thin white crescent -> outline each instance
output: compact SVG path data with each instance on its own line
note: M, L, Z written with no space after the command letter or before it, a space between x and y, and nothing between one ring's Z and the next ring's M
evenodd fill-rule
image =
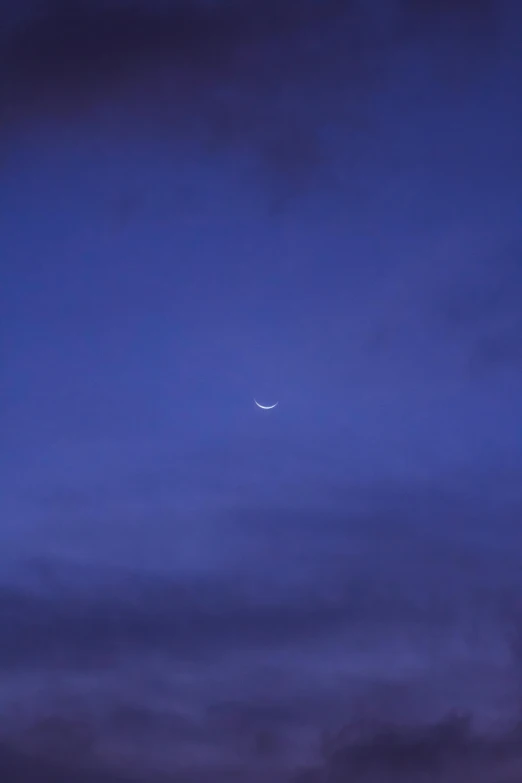
M278 401L274 404L269 406L266 406L262 405L256 401L254 397L254 401L256 405L260 408L264 410L269 410L274 408L278 405Z

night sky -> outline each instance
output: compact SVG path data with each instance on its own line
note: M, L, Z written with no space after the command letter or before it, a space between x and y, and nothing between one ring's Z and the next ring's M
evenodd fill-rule
M0 500L0 772L24 766L24 781L57 781L57 763L85 767L86 782L127 779L253 783L321 780L335 733L348 724L356 734L332 781L345 783L353 755L366 771L360 727L388 722L410 742L403 755L430 770L436 762L418 753L420 726L435 749L441 781L453 780L441 731L449 711L471 715L481 753L522 765L506 737L522 714L522 5L518 0L152 0L40 2L0 0ZM410 777L374 736L372 783L386 773ZM469 748L454 760L463 781L477 758ZM490 732L504 736L501 754Z

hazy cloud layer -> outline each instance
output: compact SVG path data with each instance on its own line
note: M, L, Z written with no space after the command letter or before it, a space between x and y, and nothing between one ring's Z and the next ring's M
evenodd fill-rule
M357 646L390 635L415 646L415 639L448 639L472 633L473 618L480 617L484 628L477 638L486 638L486 628L500 630L516 606L517 569L509 548L515 534L509 521L519 504L505 500L502 524L498 523L494 552L487 532L496 508L480 510L481 497L464 499L449 488L446 495L418 489L402 495L385 492L370 503L360 491L358 510L308 509L240 509L213 519L200 519L194 537L205 536L206 576L183 574L183 558L171 560L170 569L178 569L178 577L137 570L137 561L126 569L112 565L88 565L91 557L100 563L96 545L90 556L87 537L77 564L43 559L18 573L17 585L6 580L0 594L3 630L0 660L5 670L32 667L105 669L136 655L158 654L176 659L206 662L233 652L295 650L345 635ZM136 528L123 520L120 534L135 539L136 553L160 545L172 520L154 527L142 520ZM187 527L181 534L185 540L191 535ZM164 568L157 556L156 567ZM79 535L78 520L73 527Z
M149 651L156 651L170 656L206 659L230 648L253 648L310 638L338 623L343 614L343 606L312 600L307 604L295 602L286 606L282 603L252 605L241 598L241 588L197 585L192 589L174 584L147 584L146 576L141 583L139 578L112 594L106 589L84 597L58 596L51 600L4 590L1 597L3 614L9 626L9 633L3 641L1 656L4 666L15 667L35 663L61 667L72 665L105 665L105 661Z
M263 556L294 541L293 552L308 564L299 581L287 587L257 573L257 580L222 575L176 579L142 572L45 560L18 570L18 579L5 582L0 594L2 628L0 661L12 706L4 699L3 714L19 716L5 727L16 747L48 761L23 761L31 782L32 763L44 774L52 759L90 766L117 762L154 775L178 769L182 780L218 781L235 769L239 780L250 782L269 773L274 780L289 781L304 754L313 759L321 749L321 731L351 724L342 735L322 738L325 761L339 781L355 770L362 780L379 780L379 774L406 775L430 774L434 781L452 779L449 774L471 774L480 763L495 769L517 763L518 743L508 736L499 743L460 735L460 724L422 729L422 721L438 710L434 692L439 691L440 705L458 701L481 681L482 699L496 701L505 686L516 694L518 660L510 664L510 634L518 622L513 566L507 566L504 586L499 576L500 560L481 553L479 544L460 546L457 533L430 546L406 518L403 526L380 517L346 528L341 519L286 512L286 516L258 512L238 515ZM345 575L335 567L334 551L344 552ZM16 765L22 762L6 750L0 764ZM321 780L313 769L297 774L299 780ZM322 583L307 558L313 547ZM418 720L416 729L400 728L410 718ZM354 546L352 559L345 557L348 540ZM431 657L433 669L423 669L422 659ZM29 675L34 685L27 690L20 686ZM335 579L324 569L329 557ZM424 504L412 493L409 505ZM315 526L321 523L323 534L322 546ZM467 656L459 671L459 649ZM498 660L496 670L486 661L492 656ZM295 549L298 527L302 546ZM407 500L396 499L397 510ZM277 565L280 578L285 567Z

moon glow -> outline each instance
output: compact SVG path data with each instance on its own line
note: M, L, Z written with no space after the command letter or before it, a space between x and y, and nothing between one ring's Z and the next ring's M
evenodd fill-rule
M275 408L278 404L278 402L272 405L267 406L259 404L255 398L254 397L254 401L256 405L257 406L261 409L265 410L269 410Z

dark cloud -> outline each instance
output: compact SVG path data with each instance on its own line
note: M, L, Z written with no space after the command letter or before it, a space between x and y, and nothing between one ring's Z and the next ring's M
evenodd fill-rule
M133 779L133 776L128 777L114 773L109 773L98 767L92 770L85 770L75 764L71 765L66 765L43 759L37 755L32 755L18 751L6 744L0 744L0 779L9 783L16 781L24 781L24 783L68 783L72 780L83 783L125 783Z
M332 783L344 783L347 779L375 783L384 779L403 783L416 782L421 779L427 783L453 783L459 780L472 780L484 783L496 783L501 780L510 783L520 780L522 765L519 727L492 735L478 732L473 726L470 715L452 713L430 724L403 725L366 720L361 716L347 724L338 732L323 733L323 741L317 744L322 748L323 762L291 772L286 765L272 769L270 779L295 783L320 783L326 779ZM150 771L142 777L136 767L128 774L108 771L101 762L87 766L61 763L23 752L4 743L0 745L0 774L5 781L22 780L26 783L61 783L73 779L83 783L124 783L131 780L166 781L215 781L233 778L244 783L252 783L262 778L263 768L256 770L255 757L277 755L277 742L270 730L262 730L256 735L251 764L229 766L228 771L219 765L212 770L190 770L174 764L170 776Z
M484 1L480 3L425 4L403 1L391 15L353 0L243 2L232 0L213 3L183 1L170 3L47 2L28 12L4 36L0 66L9 77L0 88L0 110L5 128L27 117L70 119L84 115L94 106L103 107L108 99L115 106L133 107L133 120L125 125L128 134L151 122L167 137L199 138L209 149L231 147L260 155L264 169L278 172L297 191L305 176L323 169L332 154L323 130L337 126L345 137L347 130L367 138L378 131L365 107L376 86L385 84L390 72L390 57L398 47L433 30L434 21L440 20L439 45L444 57L459 56L474 36L468 20L481 19L490 37L495 26L490 21L499 5ZM451 22L464 18L465 31L457 43L451 44Z
M41 758L59 758L68 763L77 764L82 761L88 761L91 756L94 747L95 737L93 729L84 721L72 718L67 718L57 715L48 715L31 724L21 737L21 743L25 750Z
M89 95L96 97L126 80L135 81L143 68L170 64L176 67L177 80L172 95L173 100L183 102L196 94L199 87L251 87L260 96L275 98L289 83L296 82L314 91L314 83L307 84L308 77L319 79L332 75L331 66L335 65L339 85L348 77L353 81L367 77L363 64L369 54L372 59L367 65L374 65L380 46L400 31L407 19L412 25L411 35L421 35L420 21L430 24L438 18L445 26L463 18L471 35L470 21L477 18L487 24L487 30L492 33L491 23L499 19L499 4L485 0L479 2L425 3L403 0L393 14L383 14L389 30L381 30L381 9L368 7L354 0L328 0L318 3L313 0L270 0L264 3L229 0L212 3L185 0L169 3L71 2L44 2L11 29L3 49L3 60L10 70L9 93L12 102L36 101L43 111L51 99L81 106ZM328 43L338 47L334 53L328 51Z
M167 766L174 771L180 767L188 749L203 757L210 751L225 758L239 754L246 764L281 756L285 748L285 730L290 722L296 724L296 712L245 702L230 702L211 705L206 714L202 711L198 717L184 715L174 709L152 707L144 701L127 699L123 696L92 712L79 706L65 713L53 712L53 704L46 704L46 717L36 719L25 727L10 733L9 741L12 750L38 760L42 765L49 765L58 760L72 771L76 766L86 770L101 767L116 755L106 748L137 748L140 762L134 765L134 773L142 770L154 768L154 756L166 749L172 750L172 759L167 752Z
M468 716L455 716L434 726L402 730L392 725L375 726L365 725L364 721L345 727L331 743L326 742L326 754L330 764L334 771L334 779L344 776L347 771L357 774L364 768L373 767L377 770L398 770L404 773L412 769L419 771L435 769L450 758L468 754L471 740L471 726ZM355 737L350 736L353 731Z
M255 757L267 757L278 756L284 751L285 743L285 734L288 729L299 725L304 716L297 706L284 705L278 702L258 703L239 701L228 701L211 704L206 715L208 728L219 736L230 735L240 740L247 752Z
M522 759L520 755L519 738L517 732L494 738L482 736L473 730L470 716L457 714L449 716L431 725L422 725L414 727L367 723L363 720L346 726L337 736L329 738L325 744L326 765L331 783L341 783L347 779L379 781L384 774L387 780L408 781L418 780L420 775L423 780L444 781L462 778L489 781L497 780L499 774L521 770Z
M81 109L88 103L107 94L116 87L137 82L148 70L168 65L174 69L169 96L173 107L181 106L185 113L198 109L198 98L212 89L229 89L233 99L235 89L247 90L240 105L218 103L225 136L233 130L226 125L230 111L246 110L243 121L255 123L256 117L248 113L249 97L262 98L265 91L272 92L272 99L288 83L297 80L302 83L301 67L305 58L314 70L314 54L303 51L297 63L287 49L298 44L299 36L319 29L333 17L342 17L357 4L333 1L317 4L308 0L302 3L289 2L264 4L231 2L216 3L184 2L166 4L92 3L51 3L19 25L5 43L3 61L11 76L8 89L3 96L4 108L15 112L17 106L46 113ZM239 132L240 117L235 116Z

